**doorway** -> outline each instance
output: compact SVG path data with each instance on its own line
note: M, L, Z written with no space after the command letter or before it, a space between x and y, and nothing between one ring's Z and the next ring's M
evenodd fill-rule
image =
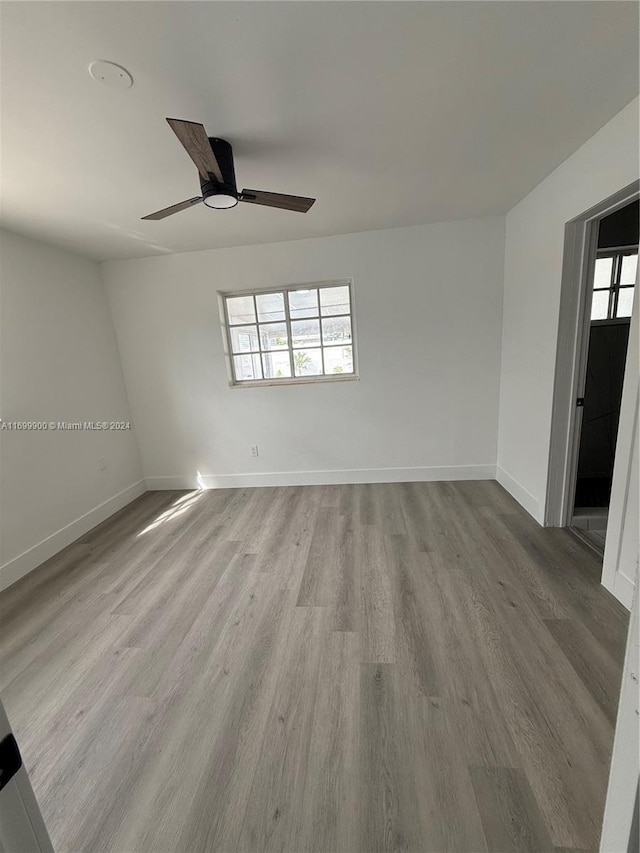
M634 286L623 284L623 262L625 283L629 275L629 265L637 264L632 246L639 243L636 223L634 245L611 245L609 228L621 224L609 216L640 200L640 181L634 182L567 223L565 233L547 487L544 522L546 526L573 528L579 469L582 473L580 488L580 502L590 501L586 509L598 509L603 517L599 522L588 513L587 529L600 530L596 547L604 546L602 584L630 610L635 586L634 573L637 561L638 523L640 512L638 474L638 410L640 398L640 361L638 357L640 333L637 274ZM592 311L600 312L593 320L603 326L624 326L616 320L625 321L628 328L609 330L609 336L628 338L619 404L609 368L605 370L610 391L600 403L598 413L588 413L588 419L604 413L607 424L608 463L601 468L586 469L587 460L594 463L585 443L581 459L582 427L587 391L589 351L592 337ZM632 300L631 318L618 316L631 296ZM613 472L610 476L611 455L613 459ZM599 346L594 342L593 354Z
M618 428L638 260L639 204L637 200L599 220L596 254L592 268L586 368L581 418L577 423L579 445L571 526L603 556L605 546Z

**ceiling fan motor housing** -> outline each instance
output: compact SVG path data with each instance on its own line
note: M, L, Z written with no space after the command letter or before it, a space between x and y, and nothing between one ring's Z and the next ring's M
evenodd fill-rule
M206 180L200 175L200 181L203 199L206 199L216 195L234 196L237 200L238 194L236 184L232 147L230 143L222 139L209 137L209 142L218 163L223 179L223 183L220 183L213 178L212 180Z

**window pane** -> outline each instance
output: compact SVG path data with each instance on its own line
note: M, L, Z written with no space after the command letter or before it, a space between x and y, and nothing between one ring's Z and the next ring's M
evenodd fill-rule
M262 325L259 327L260 331L260 336L261 348L264 350L274 350L287 348L288 342L287 328L286 323L273 323L275 324Z
M320 303L322 315L348 314L350 312L349 295L349 286L342 286L338 287L320 288Z
M286 378L291 376L291 367L288 350L282 351L265 352L262 356L264 372L264 377L269 379Z
M619 289L616 315L618 318L625 317L632 317L632 312L634 288L632 287L628 287Z
M620 285L630 285L635 283L636 272L638 260L638 254L633 255L627 255L622 257Z
M341 317L322 319L322 327L323 343L326 344L347 342L351 342L351 322L349 316Z
M282 290L242 293L224 297L234 379L238 384L265 381L277 384L280 379L325 377L329 378L341 374L351 377L355 374L353 344L354 329L351 317L350 286L345 284L317 283L289 289L283 285Z
M324 349L324 363L326 375L339 374L349 374L353 373L353 361L352 346L347 346L343 347L337 346Z
M318 292L316 288L311 290L299 290L289 292L289 307L291 319L318 316Z
M317 375L322 374L322 358L320 349L303 350L294 351L294 370L296 376Z
M232 352L237 353L255 351L259 350L258 341L258 336L256 326L232 327L231 332Z
M607 319L608 315L609 298L610 292L609 290L603 290L599 291L594 291L591 310L591 320L598 320Z
M611 278L613 259L609 257L610 258L600 258L596 259L595 263L594 288L600 288L609 287L611 284Z
M313 320L291 321L291 330L293 345L295 347L318 346L320 343L320 337L319 320Z
M285 319L284 300L284 294L280 292L278 293L268 293L256 296L256 300L259 322L280 321Z
M234 368L236 381L244 381L258 379L263 379L262 374L261 363L259 354L249 355L234 356Z
M254 309L253 296L237 297L227 298L226 302L229 321L230 325L240 324L255 323L255 313Z

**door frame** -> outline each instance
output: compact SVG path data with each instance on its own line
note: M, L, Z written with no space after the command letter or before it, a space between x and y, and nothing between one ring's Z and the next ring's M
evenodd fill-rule
M591 287L596 254L600 219L639 199L640 195L640 180L634 182L566 223L562 273L549 458L544 520L545 526L566 527L570 525L574 502L583 409L576 405L577 398L584 396L590 327Z

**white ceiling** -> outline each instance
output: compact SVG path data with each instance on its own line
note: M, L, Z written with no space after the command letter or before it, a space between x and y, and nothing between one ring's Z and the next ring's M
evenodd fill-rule
M3 225L100 260L293 239L504 213L638 93L638 3L629 2L282 2L2 2L2 138ZM308 215L243 204L228 212L197 206L160 222L140 222L144 214L199 194L197 171L164 120L166 116L202 121L210 135L228 139L234 146L238 186L317 197ZM106 89L92 80L86 68L95 58L116 61L132 73L135 85L129 90Z

